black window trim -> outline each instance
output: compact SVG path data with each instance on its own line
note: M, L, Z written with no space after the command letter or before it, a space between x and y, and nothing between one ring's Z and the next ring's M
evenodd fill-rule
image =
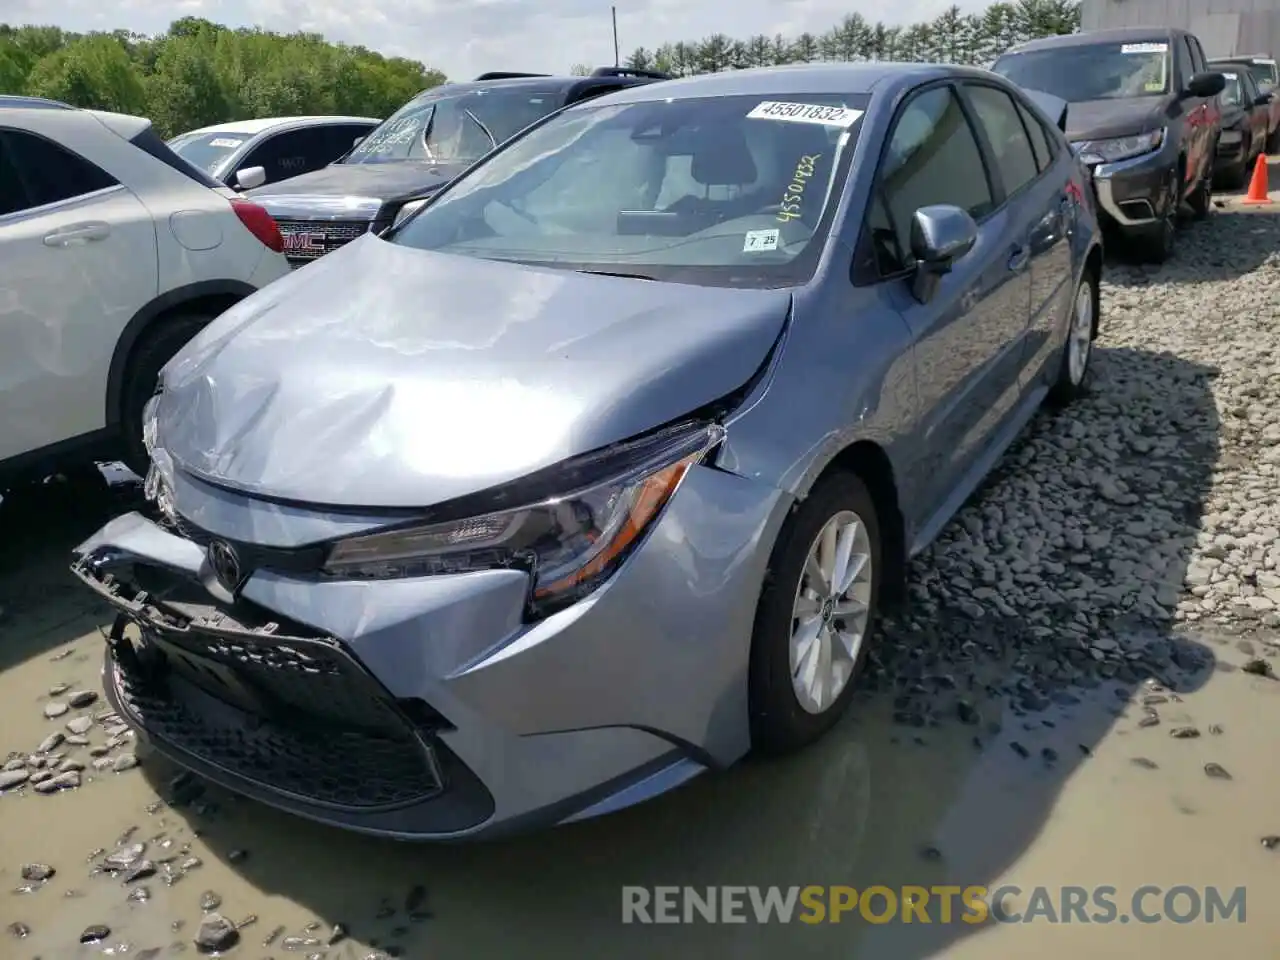
M199 184L211 189L221 189L224 185L220 180L188 161L165 143L150 125L135 135L127 141L146 155Z
M1052 168L1052 164L1043 170L1037 169L1036 175L1011 193L1005 193L1003 183L1000 184L1003 200L995 209L997 210L1010 201L1018 198L1038 184ZM975 127L984 161L988 164L991 170L998 170L995 152L978 120L975 112L970 118ZM998 84L982 80L972 80L966 79L961 84L962 90L969 87L985 87L997 90L1007 96L1012 101L1016 100L1011 91ZM1030 145L1030 134L1026 128L1020 112L1014 109L1024 136ZM966 95L961 98L973 109ZM1032 155L1034 160L1035 150L1032 144Z
M53 211L119 191L127 192L127 188L114 176L97 164L85 158L76 151L44 135L25 128L8 126L0 126L0 138L8 144L7 136L15 133L30 136L42 141L90 166L112 181L111 185L59 200L26 208L0 216L0 223L15 222L19 220ZM33 196L30 186L23 177L21 166L14 159L14 166L28 200ZM12 146L7 146L10 158L13 159Z
M991 154L985 136L976 124L970 104L959 92L960 78L945 78L924 83L908 90L895 108L879 150L867 201L862 212L858 236L853 248L855 252L851 268L851 281L855 287L865 287L909 278L916 269L914 262L890 274L879 274L878 269L867 275L857 268L870 241L869 217L876 198L883 190L881 172L888 149L899 122L906 109L919 97L938 88L946 88L957 103L975 140L983 166L992 200L992 208L982 218L973 218L980 227L1003 209L1006 201L1002 184L994 177ZM905 259L910 259L910 250L901 252ZM885 206L892 226L892 214Z

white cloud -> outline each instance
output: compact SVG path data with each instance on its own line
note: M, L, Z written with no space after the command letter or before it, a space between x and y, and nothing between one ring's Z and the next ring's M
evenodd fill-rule
M227 0L54 0L0 0L0 22L53 24L74 31L123 28L149 33L162 32L173 19L190 14L233 26L258 25L270 30L320 32L330 40L358 43L385 54L406 56L436 67L454 79L465 79L490 69L523 69L540 72L565 72L574 63L607 64L614 61L609 0ZM887 14L882 3L818 0L617 0L619 41L623 58L636 47L700 38L719 31L741 39L754 33L795 35L804 31L822 33L851 11L894 25L930 19L952 5L946 0L899 0ZM987 6L980 0L961 0L960 8L968 13Z

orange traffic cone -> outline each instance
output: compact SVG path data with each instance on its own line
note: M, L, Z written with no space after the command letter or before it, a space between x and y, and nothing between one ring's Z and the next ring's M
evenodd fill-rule
M1258 157L1254 168L1246 197L1242 202L1246 204L1259 204L1271 202L1268 192L1268 178L1267 159L1265 153L1261 153Z

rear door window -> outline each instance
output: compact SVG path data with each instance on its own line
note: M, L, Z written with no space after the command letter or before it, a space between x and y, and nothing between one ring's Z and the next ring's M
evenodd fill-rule
M0 216L20 211L29 206L24 185L20 177L15 163L10 157L4 132L0 130Z
M1042 172L1052 165L1055 155L1052 139L1041 122L1025 107L1015 100L1015 106L1024 126L1028 133L1035 156L1038 169Z
M1005 92L990 86L970 84L964 87L979 124L986 134L1006 195L1013 195L1037 178L1039 169L1032 145L1012 98Z
M11 160L25 185L29 207L37 207L69 200L115 186L117 181L96 165L53 142L23 131L9 131L6 135Z

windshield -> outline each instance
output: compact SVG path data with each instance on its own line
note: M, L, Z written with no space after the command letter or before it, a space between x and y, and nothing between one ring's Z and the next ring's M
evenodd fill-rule
M461 179L391 236L392 243L466 256L710 285L737 286L786 286L811 277L853 149L866 99L820 94L780 102L737 96L576 107L528 133Z
M231 155L254 135L246 132L223 131L215 133L191 133L178 136L169 141L167 145L174 151L190 163L210 174L215 174Z
M1277 86L1276 66L1275 62L1255 62L1250 64L1250 71L1261 92L1271 92Z
M537 90L522 87L503 89L478 89L450 96L433 92L413 99L374 130L341 162L351 164L415 160L437 163L472 163L527 126L559 108L563 94L554 90Z
M1223 103L1229 105L1243 105L1243 94L1240 76L1234 72L1222 71L1225 82L1224 88L1221 95Z
M998 59L992 69L1025 88L1046 92L1070 103L1099 100L1136 98L1166 94L1169 90L1169 59L1168 44L1164 42L1137 42L1071 46L1015 53Z

